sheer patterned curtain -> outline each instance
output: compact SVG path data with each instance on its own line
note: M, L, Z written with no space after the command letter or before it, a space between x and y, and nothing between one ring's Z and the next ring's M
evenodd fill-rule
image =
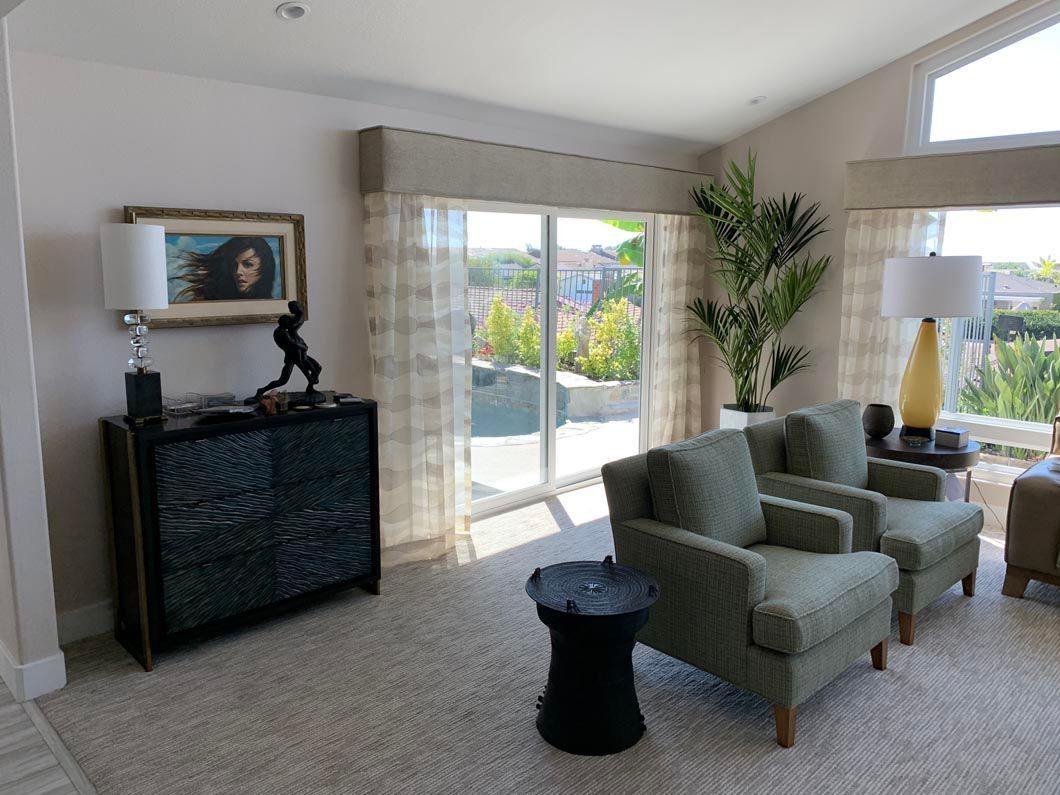
M469 526L470 496L470 384L471 328L465 304L467 270L466 212L462 202L443 198L380 192L366 195L364 222L374 396L378 403L381 530L385 561L392 563L438 556L455 546L455 532Z
M653 263L656 282L653 333L650 341L652 361L651 385L651 414L649 443L652 447L693 436L700 433L702 422L699 345L689 333L686 306L701 293L705 277L706 231L704 220L698 216L678 215L657 215Z
M944 228L944 213L924 210L891 209L850 211L846 235L838 383L840 397L858 399L863 405L871 402L888 403L897 409L901 379L919 324L919 319L883 318L880 314L884 260L889 257L926 255L932 251L940 252Z

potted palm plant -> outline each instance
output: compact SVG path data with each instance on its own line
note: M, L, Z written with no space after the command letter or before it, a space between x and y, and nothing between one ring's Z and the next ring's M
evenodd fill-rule
M784 329L815 291L831 260L830 256L814 257L805 250L824 230L822 226L828 216L819 217L819 202L804 207L804 194L758 199L755 195L755 155L749 154L746 170L733 161L726 166L726 184L711 184L692 191L693 199L712 232L716 262L715 275L725 294L723 299L697 300L688 307L696 339L703 336L717 347L717 357L733 379L736 403L726 404L721 411L721 427L746 427L774 416L768 402L770 395L782 382L809 367L809 352L804 346L788 345L782 339Z

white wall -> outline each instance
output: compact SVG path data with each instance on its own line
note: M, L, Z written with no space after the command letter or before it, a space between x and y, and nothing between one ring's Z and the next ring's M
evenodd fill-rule
M16 52L14 76L24 223L57 604L69 631L84 634L108 619L109 580L96 417L122 412L127 337L114 314L103 310L98 240L99 223L120 220L124 204L295 212L306 215L310 319L303 332L315 357L325 365L321 384L364 394L370 388L356 129L381 124L560 151L694 169L696 157L601 144L581 138L498 127L362 103ZM228 390L245 397L276 374L280 360L267 325L154 331L152 349L165 394Z
M758 154L758 188L762 195L803 192L810 201L821 201L822 212L828 215L828 233L815 244L815 253L832 255L833 263L820 292L794 321L784 342L807 345L813 350L814 368L793 378L778 391L774 402L780 414L802 406L835 399L837 387L844 240L847 217L842 205L846 161L902 155L912 67L918 62L1038 3L1027 0L1014 4L766 124L702 156L699 170L720 175L727 160L745 162L749 148ZM725 374L714 378L705 374L704 411L713 419L719 404L731 399L731 382Z

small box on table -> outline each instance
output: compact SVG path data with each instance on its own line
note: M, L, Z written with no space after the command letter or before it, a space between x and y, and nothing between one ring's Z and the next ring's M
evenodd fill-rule
M961 448L966 446L969 441L969 432L967 428L953 427L940 427L935 429L935 445L938 447Z

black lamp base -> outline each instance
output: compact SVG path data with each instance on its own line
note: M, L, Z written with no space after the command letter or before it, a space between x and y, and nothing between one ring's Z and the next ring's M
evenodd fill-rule
M158 371L131 371L125 373L125 383L127 407L126 422L141 424L164 421L160 375Z
M925 438L928 440L933 440L935 436L934 428L919 428L903 425L900 434L900 438L908 437L921 438Z

